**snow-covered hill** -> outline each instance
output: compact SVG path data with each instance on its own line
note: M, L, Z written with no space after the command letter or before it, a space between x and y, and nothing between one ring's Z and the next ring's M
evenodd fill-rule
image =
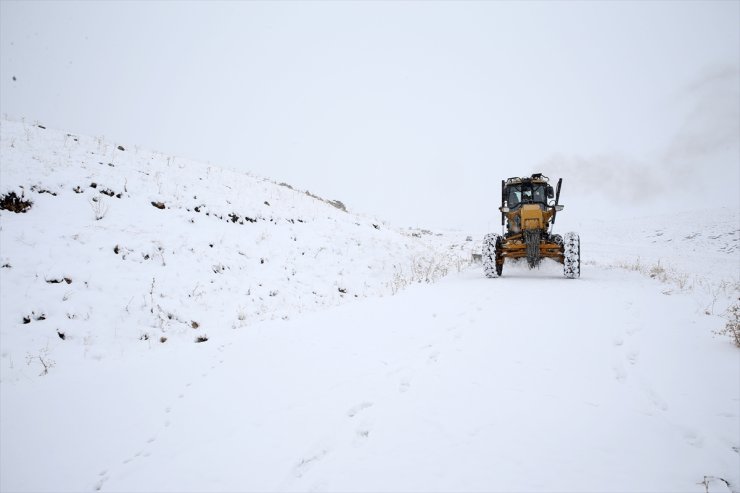
M686 204L677 204L675 214L665 215L640 216L628 219L605 221L601 223L587 222L582 226L588 231L598 231L600 235L591 239L592 252L589 258L600 263L616 262L623 265L641 266L648 269L661 264L662 268L673 270L678 276L686 276L687 284L725 283L730 284L740 284L740 271L737 264L728 266L728 262L740 258L740 214L739 210L720 207L685 211Z
M389 294L410 281L425 277L438 277L449 269L460 269L470 256L466 245L454 238L412 231L397 232L381 222L347 213L342 202L330 201L259 178L95 138L73 135L25 123L2 121L0 194L13 192L34 204L25 214L0 210L0 261L2 265L0 325L4 346L0 362L5 380L44 369L41 358L62 365L65 358L101 359L125 351L208 339L209 344L223 344L230 333L266 319L281 319L359 298ZM27 369L25 359L33 355L34 363Z
M561 265L547 261L538 270L507 264L501 279L484 279L480 266L468 266L471 245L463 235L393 230L384 223L345 212L340 202L324 200L265 180L123 145L12 122L0 126L0 194L15 191L34 203L26 213L0 212L0 491L264 491L740 491L740 353L727 336L717 336L740 292L738 211L724 209L580 224L584 264L580 280L563 279Z

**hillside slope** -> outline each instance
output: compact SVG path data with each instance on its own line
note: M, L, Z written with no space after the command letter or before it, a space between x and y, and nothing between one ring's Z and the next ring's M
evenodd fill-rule
M366 297L390 294L413 280L440 277L446 270L462 268L470 253L448 236L396 231L379 222L345 212L344 205L248 175L95 138L77 136L29 124L3 121L0 130L0 195L13 192L34 204L23 214L0 209L0 335L4 344L0 364L4 380L46 371L42 359L62 365L64 359L99 359L129 351L155 350L158 345L207 340L220 345L234 331L263 320L280 319Z

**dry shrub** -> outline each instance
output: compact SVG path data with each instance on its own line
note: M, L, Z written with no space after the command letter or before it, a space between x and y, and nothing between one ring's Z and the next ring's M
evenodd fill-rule
M19 197L14 191L12 191L0 197L0 209L7 210L17 213L24 213L31 208L33 202L29 200L24 200L23 196Z
M727 321L724 328L715 331L716 335L729 336L735 345L740 348L740 302L737 302L728 308L726 314Z

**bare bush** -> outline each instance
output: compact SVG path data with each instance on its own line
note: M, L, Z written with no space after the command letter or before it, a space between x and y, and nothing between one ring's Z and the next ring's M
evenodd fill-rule
M20 197L13 191L1 196L0 197L0 209L7 210L17 213L24 213L31 208L33 202L29 200L24 200L23 194L22 192Z
M37 361L39 362L42 368L41 372L38 376L43 376L48 374L49 369L55 366L55 362L49 358L49 352L48 348L43 348L35 355L28 352L26 359L26 363L30 366L32 362Z
M389 285L393 294L413 283L432 283L437 281L446 276L453 271L458 273L464 268L470 265L470 260L451 253L444 253L427 257L423 256L415 257L407 270L398 267Z
M100 196L96 197L93 197L89 202L94 215L96 221L100 220L104 218L108 211L108 206Z
M740 302L737 302L728 308L725 315L727 320L724 328L716 330L715 334L723 336L729 336L733 343L740 348Z

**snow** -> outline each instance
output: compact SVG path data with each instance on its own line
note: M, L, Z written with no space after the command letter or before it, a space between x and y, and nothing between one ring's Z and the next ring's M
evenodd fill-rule
M0 491L585 491L706 491L739 491L740 480L740 353L728 339L712 333L723 326L725 309L738 298L738 211L725 209L640 218L627 222L590 221L572 228L580 233L583 254L580 280L564 279L561 265L545 260L539 269L506 263L501 279L485 279L480 265L467 266L471 247L464 234L397 231L378 220L347 213L322 200L263 179L122 145L16 122L1 121L0 193L22 190L35 204L24 214L0 211L0 270ZM90 200L106 187L123 196L102 197L109 210L97 221ZM258 220L240 224L227 218L231 212Z

